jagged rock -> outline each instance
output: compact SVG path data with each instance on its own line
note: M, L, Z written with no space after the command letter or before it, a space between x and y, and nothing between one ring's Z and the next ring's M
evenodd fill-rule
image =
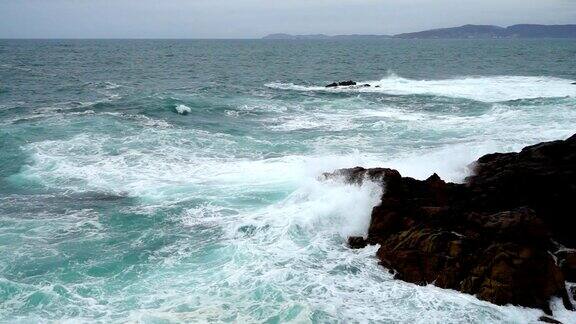
M475 164L474 175L467 179L468 186L473 192L472 197L474 208L493 211L504 210L520 206L530 206L544 220L554 233L554 237L562 244L576 246L576 236L573 231L576 226L576 211L573 199L576 195L576 134L565 141L556 141L534 145L525 148L519 153L491 154L481 157Z
M423 181L401 176L397 170L383 168L365 169L360 167L339 170L322 175L327 179L338 177L357 185L367 180L380 182L385 189L379 205L373 208L367 238L350 238L349 246L360 249L368 244L380 244L377 255L383 265L396 273L397 278L419 284L433 283L440 287L454 289L497 304L513 304L541 309L550 314L549 301L552 296L561 297L567 309L573 309L564 282L576 278L576 252L564 249L554 255L550 251L556 251L558 242L569 247L576 246L576 236L572 232L576 224L576 210L573 200L576 195L576 135L566 140L543 143L525 148L519 153L492 154L481 157L474 165L475 173L462 184L447 183L435 174Z
M351 248L358 249L366 247L368 244L368 242L362 237L349 237L348 242L348 244Z
M351 80L347 81L339 82L338 85L340 86L353 86L357 84L357 83Z
M366 180L377 181L381 181L385 178L387 182L392 182L396 179L400 179L401 177L400 173L396 170L387 168L377 168L367 169L360 167L356 167L349 169L343 169L337 170L333 172L328 173L324 173L322 176L326 179L330 179L343 178L347 183L362 184Z
M513 239L520 242L529 240L531 244L535 243L547 245L550 240L551 236L550 232L544 223L536 214L532 209L525 207L521 207L511 211L506 211L490 214L471 213L468 217L469 222L478 226L478 230L483 235L492 237L496 239L502 238L507 239Z
M347 86L353 86L357 85L357 83L351 80L348 81L336 82L326 85L325 87L330 88L330 87Z
M565 292L565 282L562 273L555 263L551 255L545 250L538 247L509 242L497 242L484 249L479 250L480 255L474 259L474 266L468 273L458 289L466 293L474 294L481 299L487 300L497 304L513 304L540 308L550 315L549 301L552 296L561 296L568 302Z

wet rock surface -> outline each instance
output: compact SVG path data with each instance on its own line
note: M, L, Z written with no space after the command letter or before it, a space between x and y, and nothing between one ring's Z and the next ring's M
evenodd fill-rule
M368 180L381 182L385 189L380 204L373 209L367 237L351 237L348 244L353 248L362 248L369 244L380 244L377 255L382 265L395 273L398 279L423 285L431 283L444 288L454 289L500 305L510 304L539 308L550 314L549 301L555 296L563 299L565 307L573 309L566 286L566 281L576 281L576 252L570 248L576 247L576 236L573 232L576 224L576 135L564 141L549 142L527 147L518 153L490 154L482 157L473 164L474 172L463 184L447 183L435 174L423 181L401 176L397 170L383 168L365 169L360 167L339 170L323 175L327 178L337 177L358 184Z

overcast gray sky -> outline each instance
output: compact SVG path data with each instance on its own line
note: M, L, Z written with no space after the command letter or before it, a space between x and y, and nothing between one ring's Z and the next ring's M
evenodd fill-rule
M311 33L340 34L362 33L371 34L392 34L441 27L450 27L469 23L476 24L492 24L504 26L520 23L563 24L576 23L576 0L345 0L134 0L0 0L0 38L247 38L260 37L270 33L306 34Z

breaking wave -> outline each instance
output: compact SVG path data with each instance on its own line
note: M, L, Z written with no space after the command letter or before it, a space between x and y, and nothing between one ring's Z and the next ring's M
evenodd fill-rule
M435 80L419 80L404 78L392 74L380 80L361 81L357 84L369 84L371 87L354 87L328 88L321 86L308 86L289 83L267 83L266 87L285 90L306 91L349 92L380 93L394 95L428 95L468 99L485 102L498 102L522 99L549 98L576 97L576 85L571 84L575 81L559 78L538 76L504 76L482 77L469 77Z

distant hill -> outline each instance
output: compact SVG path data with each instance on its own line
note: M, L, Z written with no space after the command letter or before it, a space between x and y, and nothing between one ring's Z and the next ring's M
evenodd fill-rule
M548 25L522 24L506 27L502 27L491 25L473 25L469 24L459 27L435 29L417 32L400 34L392 36L388 35L360 35L356 34L350 35L339 35L331 36L323 34L300 35L280 34L273 34L263 37L263 39L307 40L326 39L386 39L390 38L413 39L466 39L470 38L475 39L500 38L576 38L576 24L570 25Z
M277 33L279 34L271 34L264 37L262 38L265 39L284 39L288 40L303 39L327 39L331 37L323 34L302 35L293 35L281 33Z
M265 39L269 39L300 40L306 40L329 39L377 39L390 38L393 36L383 35L363 35L359 34L347 35L340 35L330 36L323 34L299 35L295 35L285 34L279 33L281 34L271 34L262 38Z
M430 38L495 38L505 37L507 34L507 29L501 27L489 25L466 25L459 27L435 29L411 33L406 33L393 36L397 38L425 39Z
M437 38L441 39L472 38L576 38L576 25L545 25L523 24L510 26L505 28L491 25L465 25L460 27L436 29L412 33L407 33L395 35L394 38L415 39L422 39Z

